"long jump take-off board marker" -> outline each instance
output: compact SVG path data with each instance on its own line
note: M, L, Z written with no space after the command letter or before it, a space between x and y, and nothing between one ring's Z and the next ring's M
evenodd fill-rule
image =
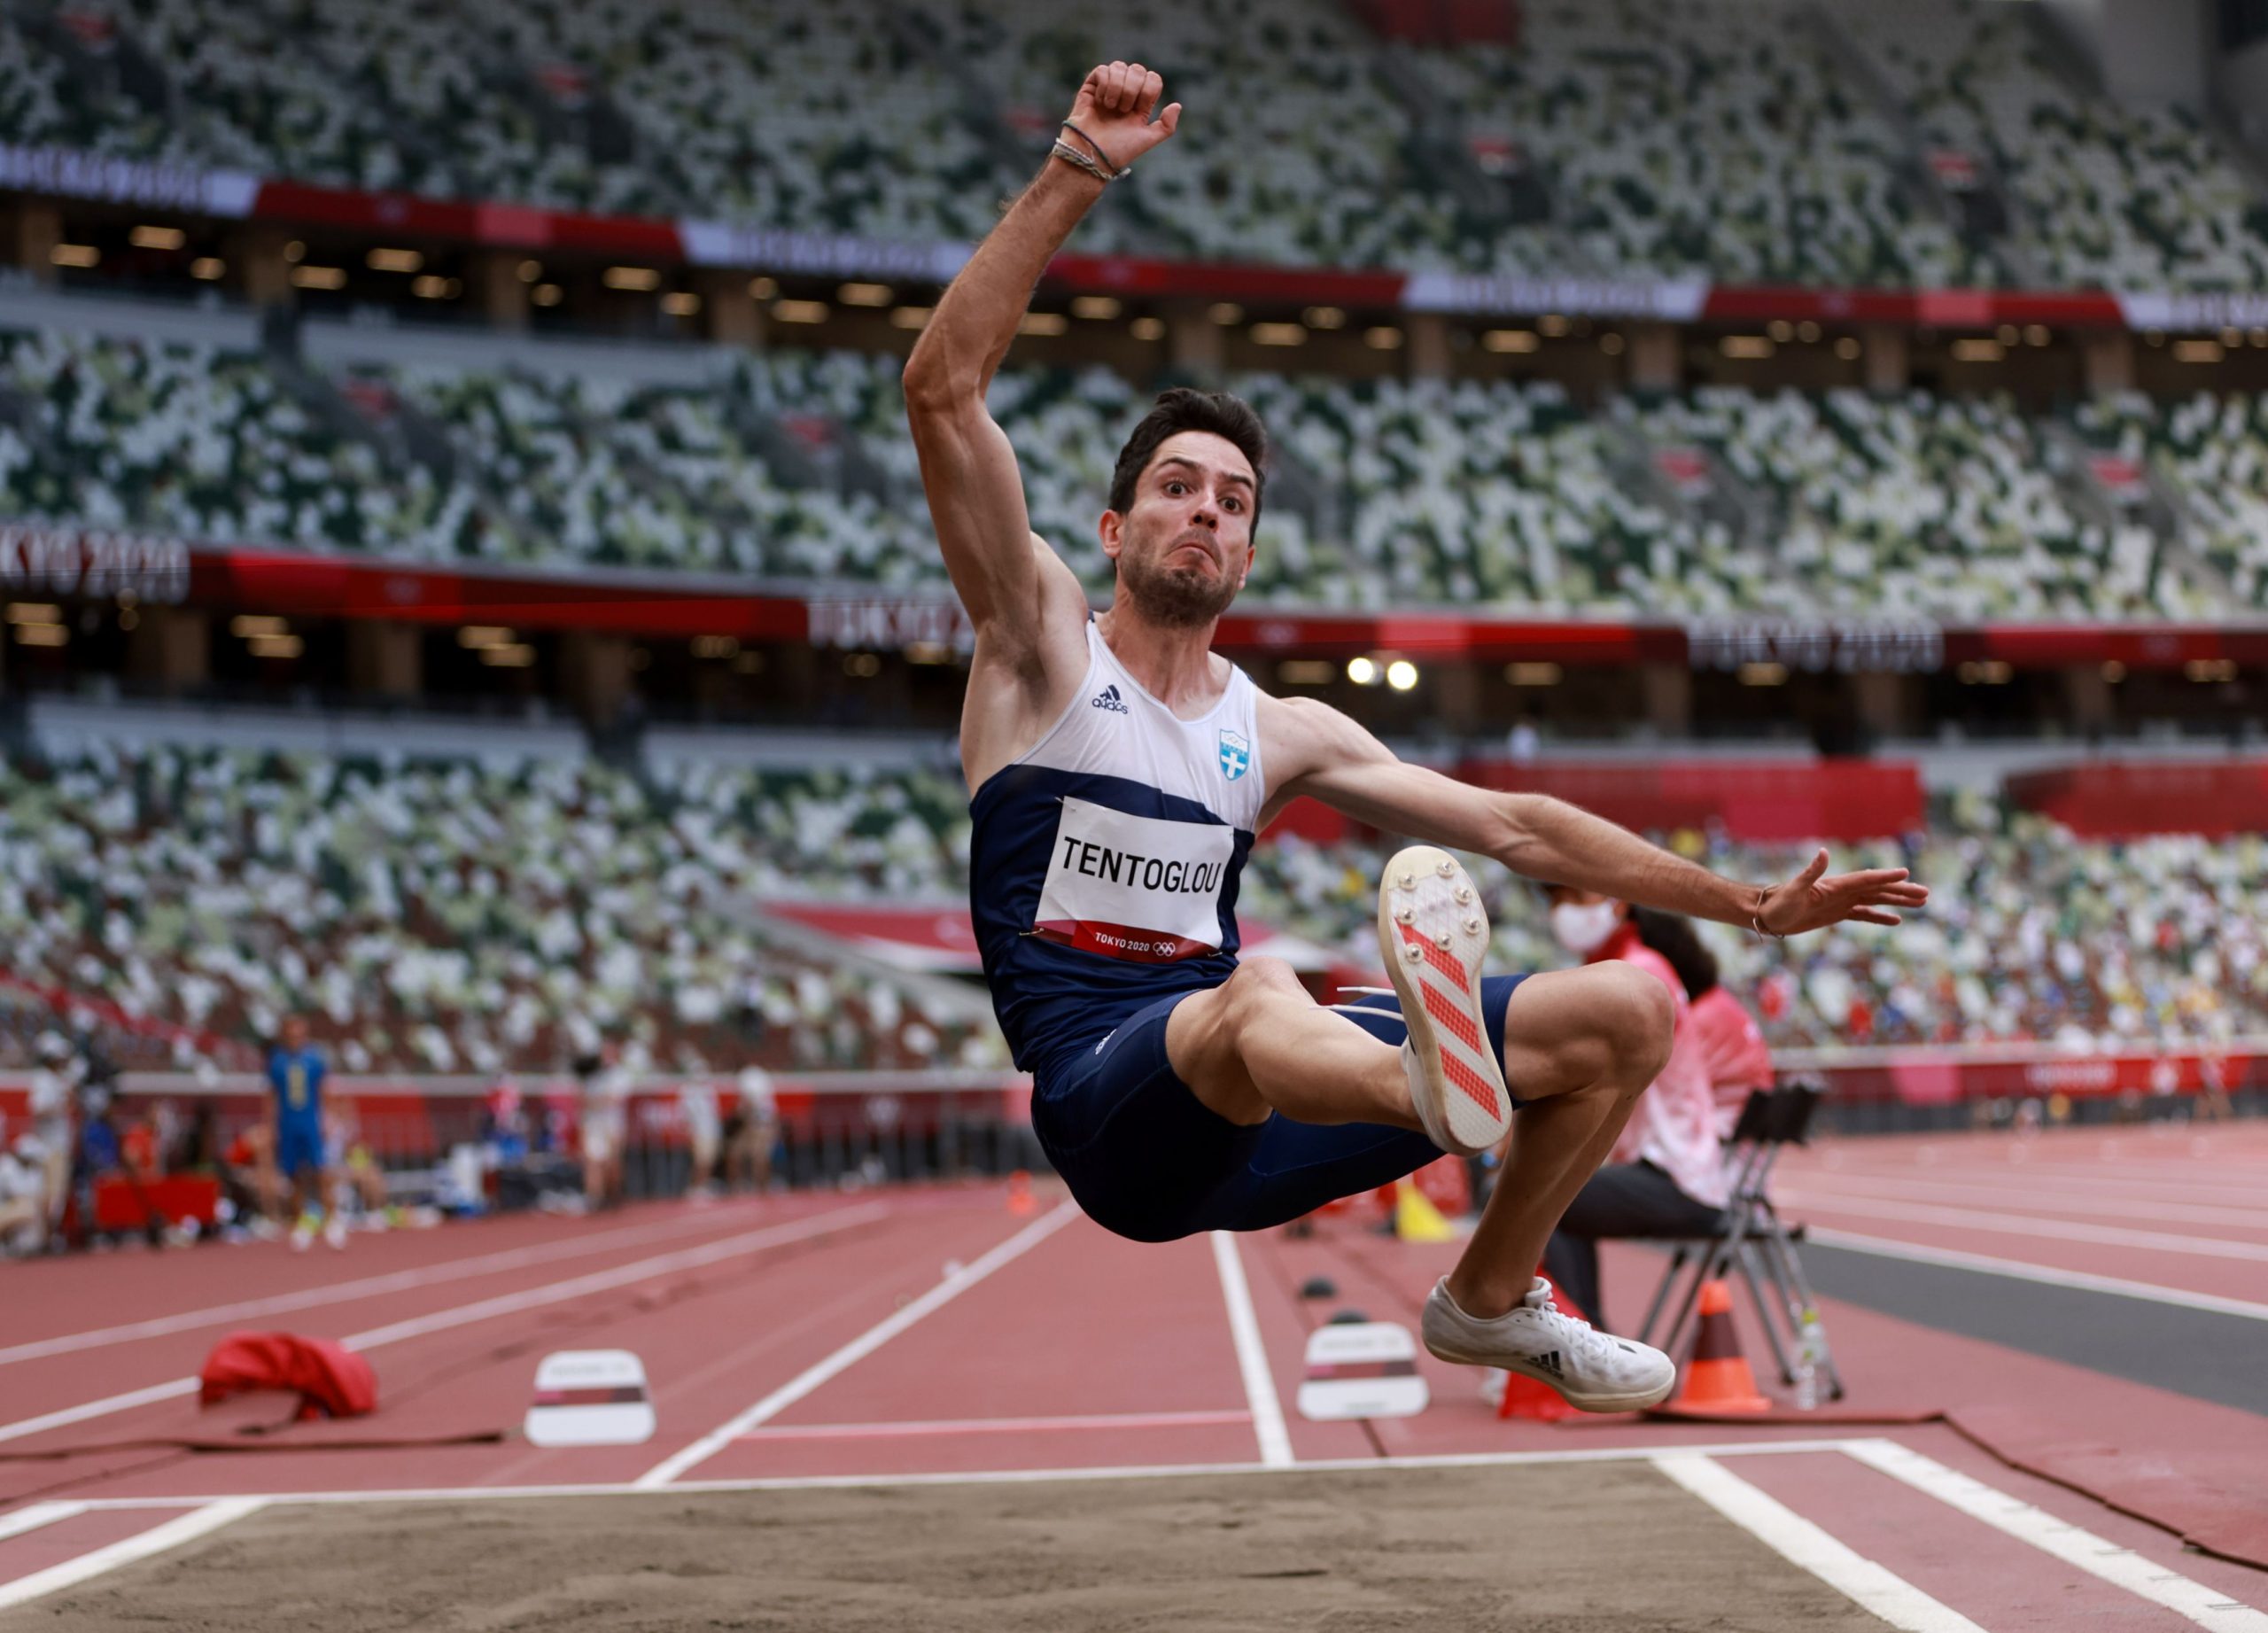
M657 1426L641 1361L633 1352L616 1349L555 1352L540 1362L535 1381L536 1396L524 1420L524 1432L530 1443L548 1447L641 1443L651 1439Z
M1429 1403L1429 1388L1418 1371L1416 1345L1409 1329L1391 1323L1376 1322L1348 1325L1327 1325L1311 1333L1306 1349L1304 1375L1296 1397L1301 1414L1311 1421L1407 1416L1423 1411Z

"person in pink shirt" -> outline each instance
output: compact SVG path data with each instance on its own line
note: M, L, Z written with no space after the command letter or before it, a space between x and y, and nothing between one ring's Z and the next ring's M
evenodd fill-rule
M1548 1243L1543 1267L1553 1282L1602 1331L1610 1331L1602 1311L1596 1242L1605 1239L1705 1235L1717 1231L1731 1183L1723 1158L1707 1034L1693 1022L1694 1010L1680 966L1698 976L1705 960L1713 983L1715 966L1687 920L1569 887L1550 886L1551 930L1561 945L1588 964L1619 959L1659 980L1671 993L1676 1020L1670 1058L1640 1099L1606 1163L1584 1186Z

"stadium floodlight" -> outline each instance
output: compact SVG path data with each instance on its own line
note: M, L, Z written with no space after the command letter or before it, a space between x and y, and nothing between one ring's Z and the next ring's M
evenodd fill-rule
M1346 668L1348 677L1355 685L1369 687L1378 684L1380 678L1379 665L1369 657L1358 656L1348 660Z
M1419 672L1416 664L1405 659L1395 659L1387 665L1386 674L1387 684L1397 692L1408 692L1415 688L1419 680Z

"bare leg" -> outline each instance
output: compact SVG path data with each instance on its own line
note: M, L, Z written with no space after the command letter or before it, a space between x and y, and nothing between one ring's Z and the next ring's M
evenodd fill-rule
M1527 1292L1551 1233L1573 1199L1610 1154L1635 1102L1668 1058L1674 1020L1672 999L1660 982L1627 964L1611 960L1576 970L1533 977L1513 991L1506 1020L1507 1081L1526 1102L1517 1115L1503 1171L1466 1251L1449 1278L1450 1295L1468 1314L1486 1318L1512 1309Z
M1521 1101L1504 1170L1449 1285L1458 1306L1475 1317L1498 1316L1521 1301L1557 1219L1609 1154L1635 1103L1668 1057L1674 1014L1670 994L1656 979L1617 960L1531 977L1513 991L1507 1016L1505 1080ZM1309 999L1286 966L1264 959L1249 960L1223 986L1182 1002L1169 1021L1166 1048L1176 1071L1211 1111L1239 1124L1259 1124L1274 1111L1315 1124L1372 1122L1418 1129L1399 1051Z
M1167 1023L1166 1050L1176 1072L1208 1109L1233 1123L1253 1125L1278 1110L1298 1121L1324 1125L1366 1121L1419 1131L1398 1047L1379 1041L1342 1015L1316 1004L1282 960L1258 958L1244 961L1223 985L1192 996L1177 1006Z

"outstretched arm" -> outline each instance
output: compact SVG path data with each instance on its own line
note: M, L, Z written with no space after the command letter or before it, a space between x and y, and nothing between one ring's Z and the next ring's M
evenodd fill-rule
M1030 531L1016 456L985 407L986 389L1012 342L1045 268L1102 191L1104 181L1071 163L1052 156L944 294L904 370L905 392L926 494L949 574L977 629L1020 644L1037 635L1044 571L1064 571ZM1065 138L1109 172L1121 169L1172 135L1181 113L1177 103L1151 121L1163 90L1161 77L1138 65L1116 62L1094 69L1081 87L1070 119L1092 143L1065 131Z
M1269 700L1263 728L1263 752L1273 786L1271 807L1304 793L1381 830L1491 856L1518 874L1666 910L1787 936L1846 921L1897 925L1900 909L1923 906L1929 893L1900 867L1827 876L1828 852L1822 849L1796 878L1771 887L1726 880L1603 819L1548 796L1485 790L1399 759L1372 735L1341 712L1310 699Z

